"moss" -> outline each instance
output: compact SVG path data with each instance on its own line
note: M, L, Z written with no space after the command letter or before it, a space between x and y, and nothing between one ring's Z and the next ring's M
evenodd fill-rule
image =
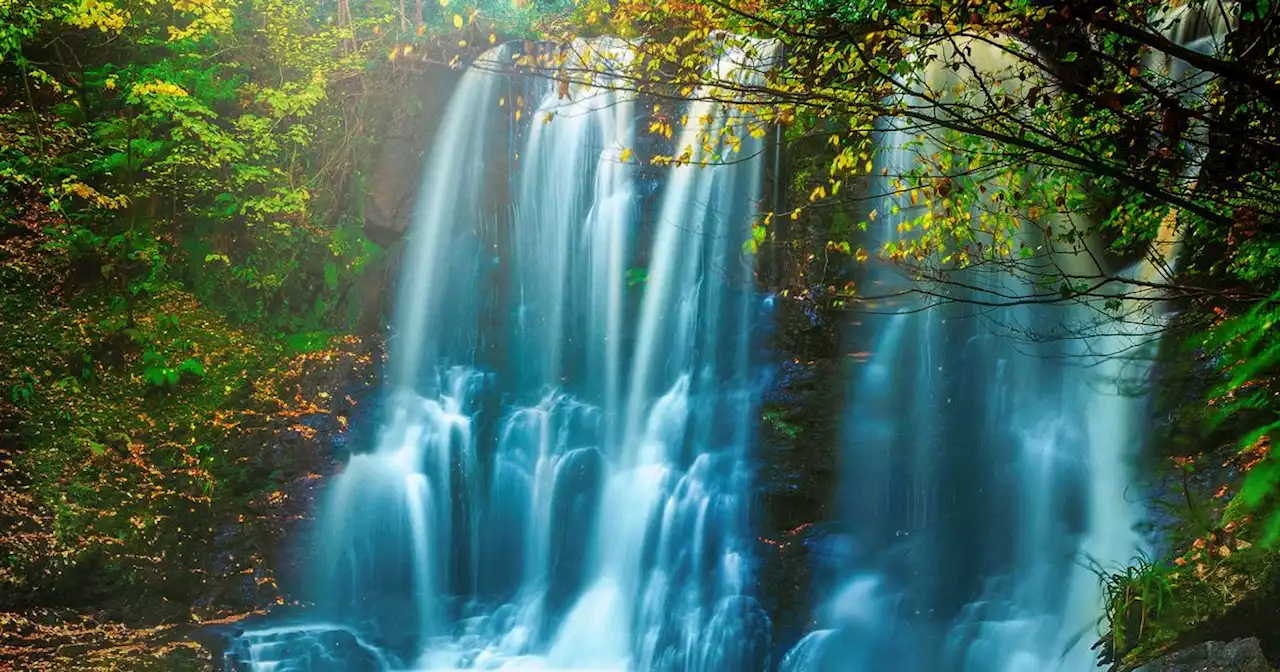
M345 361L369 365L358 341L347 337L313 335L293 341L249 327L238 327L176 286L135 298L126 314L112 294L88 290L68 296L58 292L57 258L24 258L22 267L0 254L0 272L16 281L0 290L0 333L6 334L7 346L0 354L0 418L8 431L0 436L0 580L0 609L63 604L90 606L111 599L190 606L207 579L201 570L218 527L243 515L249 503L280 487L285 474L305 468L301 454L265 459L269 429L296 424L299 416L328 413L330 391L300 388L304 371ZM151 377L156 366L176 372L172 380Z
M799 425L788 421L782 411L778 410L768 410L763 413L763 419L771 427L780 434L788 439L795 439L802 430Z

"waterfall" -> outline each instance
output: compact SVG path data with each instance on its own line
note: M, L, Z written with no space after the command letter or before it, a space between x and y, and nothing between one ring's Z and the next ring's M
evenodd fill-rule
M843 583L819 610L820 628L803 637L782 660L782 672L901 670L905 672L1079 672L1099 667L1090 646L1097 638L1103 607L1097 570L1116 571L1148 546L1137 528L1145 517L1140 494L1131 490L1130 465L1142 446L1145 400L1131 390L1147 377L1154 346L1164 320L1156 288L1120 282L1114 291L1121 309L1107 320L1100 299L1059 305L1008 302L994 309L899 299L873 302L856 333L856 348L871 352L854 366L844 430L843 516L854 551L846 563ZM898 225L916 216L892 180L916 166L916 132L897 129L889 119L878 139L880 149L872 189L880 219L881 242L898 240ZM1125 269L1099 268L1103 250L1054 254L1045 262L1082 278L1105 273L1146 283L1168 280L1179 250L1175 212L1166 219L1146 258ZM1175 8L1165 37L1205 54L1214 51L1229 26L1221 12ZM1024 277L979 268L964 275L960 299L976 293L985 301L1035 293ZM885 296L922 286L935 296L953 290L899 275L890 265L874 262L864 283ZM1146 66L1184 85L1188 96L1202 94L1208 77L1178 59L1159 59L1153 52ZM973 60L995 73L1008 65L990 45L971 44ZM935 63L923 76L942 91L956 82ZM1194 180L1203 149L1188 145L1188 180ZM1040 233L1031 228L1020 236L1034 246ZM1008 86L1019 78L1005 71L995 78Z
M441 125L423 180L414 226L403 258L389 359L384 419L372 451L354 456L332 484L320 518L313 615L298 623L245 633L233 643L227 668L263 672L305 664L311 669L504 669L716 671L765 669L771 647L769 619L749 594L753 582L747 509L750 492L749 444L757 394L750 353L759 302L744 242L749 238L761 181L758 145L744 139L741 160L717 162L702 140L743 121L734 104L690 102L672 154L692 145L692 161L658 171L628 160L636 141L637 101L610 81L630 55L621 43L605 38L572 44L572 63L599 76L590 82L559 83L500 74L514 55L506 46L488 52L461 78ZM761 55L730 48L717 65L724 77L759 78ZM516 105L517 97L531 101L514 148L488 129ZM493 156L516 156L515 174L495 177Z
M1143 377L1142 363L1112 356L1140 343L1144 337L1118 326L1078 338L1026 339L1019 334L1067 334L1090 315L1089 307L1016 303L996 309L964 304L939 304L927 297L881 299L867 305L852 347L870 354L854 363L843 435L843 515L853 547L845 583L825 605L819 619L829 628L810 635L788 655L783 670L1030 672L1093 670L1090 648L1101 603L1094 563L1109 567L1129 560L1143 544L1135 528L1143 513L1127 489L1129 462L1141 444L1141 399L1123 395L1116 381ZM913 133L888 127L878 135L881 151L873 187L884 242L898 241L900 224L921 214L893 182L916 166ZM962 279L976 299L1032 293L1021 278L987 269L976 269ZM888 262L873 262L865 281L868 293L890 297L923 283L930 294L953 291L902 275Z

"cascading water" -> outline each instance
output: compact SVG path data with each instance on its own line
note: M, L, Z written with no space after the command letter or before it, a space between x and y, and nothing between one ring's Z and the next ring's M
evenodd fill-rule
M512 59L506 47L487 53L458 84L425 175L414 229L404 259L391 352L387 414L374 451L354 456L334 484L321 517L316 604L323 621L250 632L236 639L227 659L232 669L512 669L705 671L765 669L770 648L768 619L746 592L751 583L746 514L750 485L747 454L755 393L748 347L758 305L742 243L748 236L761 178L758 158L701 167L703 141L733 122L732 105L693 102L678 145L694 147L693 161L667 170L647 225L642 169L623 155L635 144L635 101L606 85L627 50L611 40L574 44L582 71L599 70L606 86L521 81L540 99L521 147L499 149L520 157L507 207L493 207L505 197L483 165L495 138L478 127L508 96L509 80L495 73ZM731 49L718 64L724 77L757 78L763 57ZM627 283L633 267L647 269L643 283Z
M1088 304L1055 305L1011 300L996 309L880 301L862 319L859 348L872 352L854 371L845 431L844 513L850 532L842 585L818 615L823 628L804 637L782 660L782 672L872 671L1081 672L1098 668L1092 649L1102 605L1097 569L1119 568L1146 546L1136 529L1145 514L1130 490L1129 463L1142 443L1142 399L1128 391L1147 376L1151 348L1164 317L1154 311L1159 294L1144 284L1117 287L1121 308L1117 319L1098 320L1106 311ZM888 130L882 133L878 208L887 240L897 239L899 224L915 215L892 181L920 163L912 155L914 132ZM1100 254L1055 255L1047 263L1083 278L1102 273L1149 283L1167 279L1179 247L1168 219L1148 258L1127 269L1099 269ZM1169 39L1201 52L1211 51L1225 27L1223 17L1192 14L1170 24ZM985 302L1036 293L1025 281L1001 272L976 270L964 282ZM889 294L921 286L919 278L904 282L889 266L877 265L865 280L873 294ZM1206 79L1180 60L1148 64L1198 95ZM1015 334L1039 334L1039 339L1011 338ZM933 296L955 291L935 286ZM1034 230L1025 242L1037 246Z
M1007 672L1093 669L1090 645L1099 608L1097 578L1084 563L1086 558L1105 564L1127 561L1138 549L1140 509L1125 497L1127 461L1142 439L1136 423L1142 401L1117 394L1116 380L1142 375L1106 354L1123 351L1142 337L1122 334L1035 343L1013 337L1013 333L1048 333L1082 317L1082 308L1023 304L992 310L962 305L933 306L882 299L862 315L859 347L871 353L855 370L845 428L843 489L852 551L846 563L850 577L826 606L821 619L835 628L811 634L786 657L783 670L870 670ZM890 182L916 166L908 132L890 131L881 134L883 172L878 209L889 240L896 239L898 225L919 215ZM985 302L995 295L1015 296L1033 291L1012 276L977 270L967 281ZM864 284L888 296L917 285L886 266L875 266Z

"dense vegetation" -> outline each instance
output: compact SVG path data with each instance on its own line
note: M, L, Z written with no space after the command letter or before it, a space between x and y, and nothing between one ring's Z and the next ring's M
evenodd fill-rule
M352 335L364 309L353 287L384 252L362 233L363 179L382 117L370 113L395 85L385 54L401 25L387 5L354 18L348 10L294 2L5 2L0 3L0 334L0 611L24 610L25 616L5 618L0 651L20 656L78 635L104 646L118 641L123 632L38 609L69 607L131 622L179 622L260 607L281 598L265 557L279 541L282 525L308 504L298 487L332 466L315 434L341 431L354 402L341 391L367 381L377 348Z
M747 136L764 137L780 126L792 163L788 207L759 221L749 251L788 257L787 293L829 311L855 309L879 298L845 274L839 261L894 264L928 302L1079 304L1097 315L1075 326L1076 337L1118 328L1160 344L1151 381L1160 420L1147 474L1172 486L1152 489L1174 514L1165 553L1127 568L1098 568L1109 591L1107 656L1127 665L1171 644L1231 630L1219 624L1244 612L1240 635L1268 626L1264 605L1280 580L1280 464L1270 447L1280 423L1276 375L1280 349L1272 324L1280 317L1280 116L1280 9L1268 2L951 0L838 2L819 0L585 0L570 6L515 2L475 7L456 0L0 0L0 522L0 610L44 608L169 603L145 614L156 622L214 616L269 605L279 594L209 598L213 570L272 588L252 554L212 570L223 528L297 512L278 506L293 485L333 466L317 447L272 452L281 431L304 437L346 428L350 382L369 379L380 317L355 289L383 270L388 251L368 235L369 178L412 68L404 63L413 51L449 65L507 35L536 34L556 41L603 32L623 36L636 52L623 84L655 100L644 126L667 138L686 121L671 99L724 98L752 113L670 156L623 155L652 164L732 160ZM514 66L566 80L599 75L556 49L530 52ZM720 78L713 61L730 50L758 60L769 49L779 61L760 82ZM890 174L876 138L890 129L906 139L907 164ZM986 268L1023 280L1019 292L971 281ZM896 221L897 236L877 235L876 219Z

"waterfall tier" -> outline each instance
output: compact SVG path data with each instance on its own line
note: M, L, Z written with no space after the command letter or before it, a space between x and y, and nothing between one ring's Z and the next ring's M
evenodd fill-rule
M354 457L332 485L320 519L321 544L314 583L318 622L245 634L228 657L235 670L345 669L354 655L368 669L745 670L766 668L771 647L769 619L748 593L753 582L747 513L751 476L747 455L757 392L749 346L762 303L755 296L749 255L745 254L761 181L758 147L743 146L744 160L699 167L704 142L742 119L727 103L690 102L676 146L694 146L693 162L650 174L630 156L637 141L635 96L612 89L608 73L629 56L621 44L602 39L575 43L575 58L601 65L597 82L568 84L502 75L513 56L506 46L489 51L460 80L433 147L399 281L383 422L375 448ZM734 51L722 57L719 69L732 77L759 77L759 56ZM508 141L490 130L509 118L517 99L531 101ZM514 171L495 179L492 165L511 161Z

